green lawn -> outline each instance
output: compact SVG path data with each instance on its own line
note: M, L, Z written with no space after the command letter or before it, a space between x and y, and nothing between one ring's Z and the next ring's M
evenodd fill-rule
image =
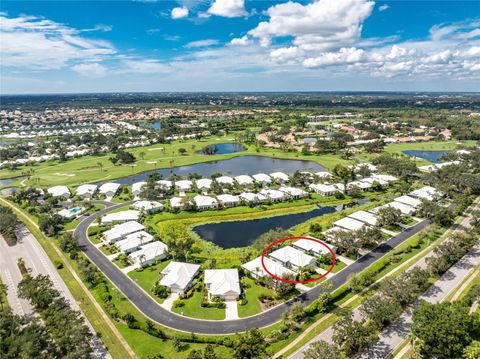
M172 260L166 260L151 266L147 267L142 270L135 270L128 273L127 275L133 280L141 287L160 303L163 303L164 299L158 297L153 294L152 288L155 283L159 278L159 274Z
M188 317L203 319L217 320L221 320L225 319L225 309L209 308L201 307L202 293L195 291L192 297L183 300L185 304L184 306L176 308L172 308L173 312L184 315Z
M261 306L258 298L261 294L270 295L274 295L275 293L274 291L261 286L257 284L252 278L244 277L241 281L248 286L248 288L245 286L243 287L247 301L246 305L238 305L238 311L239 317L245 317L253 315L261 312Z

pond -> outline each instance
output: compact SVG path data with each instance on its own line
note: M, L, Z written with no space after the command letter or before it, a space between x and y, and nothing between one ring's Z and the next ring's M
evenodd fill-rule
M155 121L157 122L153 122L152 125L151 123L152 129L156 130L160 130L161 128L161 122L159 121Z
M440 158L445 155L451 152L452 151L440 150L431 150L433 151L425 150L406 150L401 152L407 155L416 157L429 161L433 163L439 163L441 162Z
M25 177L15 177L17 178L4 179L0 179L0 186L6 186L21 180L25 179Z
M217 173L228 174L234 176L245 174L252 175L260 172L269 173L279 171L291 174L298 170L304 170L314 172L325 171L324 167L317 163L312 161L298 160L280 159L261 156L240 156L231 159L208 162L184 166L149 171L139 174L115 180L114 182L126 185L141 181L146 181L151 173L159 173L165 178L169 178L174 173L180 176L186 176L191 173L197 173L204 177L209 178L212 174Z
M242 247L250 245L261 235L272 229L277 228L287 229L313 218L341 210L344 206L335 207L329 206L325 206L306 212L290 214L272 217L251 220L216 223L202 225L194 227L193 231L199 235L203 239L210 241L223 248L231 248Z
M5 188L1 190L0 191L0 195L3 196L7 197L8 196L13 195L13 194L18 192L19 190L19 188L17 187L8 187L10 188Z
M14 141L8 141L0 140L0 147L5 147L11 144L13 144L16 142Z
M197 152L199 153L208 155L225 154L229 154L239 152L246 150L246 149L243 145L232 143L223 143L219 144L212 144L207 146L203 149Z

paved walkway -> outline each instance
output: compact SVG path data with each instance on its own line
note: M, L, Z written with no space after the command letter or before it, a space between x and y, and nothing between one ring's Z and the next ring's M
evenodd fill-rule
M19 314L25 314L32 313L33 310L28 302L19 298L16 292L16 288L22 278L17 263L18 258L23 258L31 276L36 276L40 274L49 276L52 281L54 286L69 302L72 308L81 312L81 309L68 289L43 249L31 233L23 226L17 233L20 240L15 246L9 247L4 240L0 237L0 272L2 279L9 287L9 303L12 303L12 310ZM101 342L95 335L94 340L94 358L112 358ZM85 317L85 322L90 328L92 333L96 332ZM16 299L10 300L12 293Z
M171 293L164 301L161 305L164 308L170 311L173 305L173 302L179 298L179 294L177 293Z
M238 309L237 300L229 300L225 301L226 306L225 311L225 320L234 320L239 318L238 313Z

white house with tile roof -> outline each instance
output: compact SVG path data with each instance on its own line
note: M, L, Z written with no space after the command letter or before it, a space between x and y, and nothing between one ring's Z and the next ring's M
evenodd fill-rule
M235 195L225 194L220 194L222 195L217 195L217 199L222 207L231 207L239 205L241 202L240 197Z
M270 176L266 174L262 173L259 173L252 176L256 182L257 182L263 186L264 185L268 185L272 183L272 180Z
M316 266L316 261L314 257L304 253L304 252L294 248L290 246L286 246L278 249L270 253L269 256L272 259L282 264L282 265L295 271L302 267L307 266Z
M141 201L137 201L131 206L137 210L142 211L146 213L155 213L163 210L164 209L164 205L157 201L143 200Z
M198 195L193 198L193 199L198 210L205 210L214 209L218 207L218 203L216 199L210 196Z
M113 243L119 240L124 238L128 235L132 233L144 230L145 227L141 224L135 221L132 221L123 223L116 225L109 230L103 232L103 235L108 242Z
M99 193L104 195L109 199L113 198L118 191L121 185L117 183L109 182L111 183L105 183L101 185L99 189Z
M121 251L127 254L132 252L138 250L140 246L149 243L153 241L153 236L146 231L142 230L142 231L135 232L125 236L125 238L114 243L114 245Z
M130 258L136 263L142 266L150 265L159 260L166 258L168 250L168 246L160 241L154 241L147 244L141 246L139 250L135 251L130 254Z
M249 272L252 276L256 278L260 278L269 275L268 273L262 265L261 260L261 256L243 264L242 267ZM275 275L281 277L286 274L290 274L295 276L295 272L285 267L279 263L265 256L264 259L264 263L266 268L270 273Z
M140 211L136 210L125 210L123 211L110 213L102 217L101 222L102 224L118 222L118 223L131 221L138 221L140 215Z
M282 172L272 172L274 173L270 173L270 177L277 182L281 183L285 183L289 181L289 176L286 174Z
M61 197L65 199L66 199L70 198L71 194L70 191L67 186L55 186L47 189L47 192L53 197Z
M161 276L160 284L164 286L169 288L173 293L183 293L189 289L195 276L199 273L200 265L196 264L181 262L172 261L160 272Z
M83 184L85 185L80 185L76 190L76 195L80 197L82 197L86 199L91 199L94 195L97 190L98 186L94 184Z
M378 220L377 216L375 214L365 211L362 210L349 214L347 218L351 218L355 220L360 221L371 226L375 226L377 224Z
M239 277L237 269L212 269L210 270L205 270L204 281L208 294L210 300L215 297L223 298L225 300L236 300L241 293Z

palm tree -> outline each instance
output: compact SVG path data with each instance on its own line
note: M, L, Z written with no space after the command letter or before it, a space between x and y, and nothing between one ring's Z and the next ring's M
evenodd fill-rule
M0 308L3 309L3 305L6 301L7 293L7 288L8 288L6 284L0 283Z
M140 158L143 160L144 160L145 156L145 151L144 153L143 151L139 153Z
M97 162L97 165L100 169L101 172L103 169L103 163L99 162Z

